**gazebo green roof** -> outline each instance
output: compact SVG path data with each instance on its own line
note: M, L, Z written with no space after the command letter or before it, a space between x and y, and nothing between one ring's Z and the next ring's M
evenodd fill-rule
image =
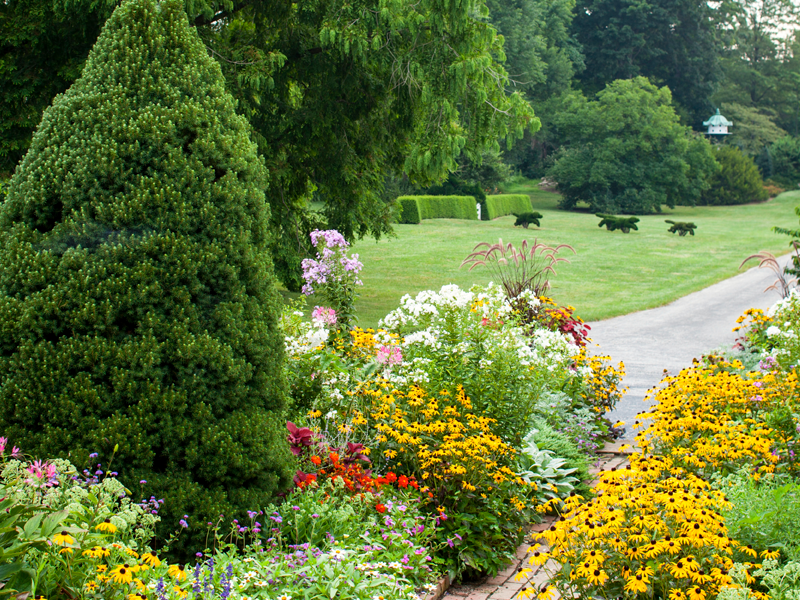
M703 124L704 127L713 126L723 126L728 127L733 125L733 123L720 114L719 108L717 109L716 114L711 117L708 121L704 121Z

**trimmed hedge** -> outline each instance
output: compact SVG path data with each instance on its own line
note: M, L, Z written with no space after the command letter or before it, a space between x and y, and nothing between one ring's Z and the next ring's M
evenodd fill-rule
M531 212L531 201L529 195L519 194L501 194L501 195L486 196L485 215L484 219L491 220L504 216L515 214L521 214Z
M447 218L477 220L476 199L471 196L435 196L425 195L423 196L400 196L397 200L399 207L399 223L408 224L417 224L424 219Z

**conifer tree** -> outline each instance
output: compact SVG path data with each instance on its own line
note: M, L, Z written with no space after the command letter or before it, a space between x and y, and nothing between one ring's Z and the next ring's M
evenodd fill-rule
M250 139L248 122L236 114L218 65L210 59L178 0L125 0L108 21L88 59L82 77L46 111L29 150L12 179L0 219L0 432L30 455L68 457L77 465L87 465L91 451L108 459L118 444L112 467L132 490L145 480L143 491L164 499L164 528L172 531L183 513L204 519L260 506L288 483L289 455L281 423L285 387L281 375L282 339L277 330L278 299L267 249L268 210L264 197L268 174Z

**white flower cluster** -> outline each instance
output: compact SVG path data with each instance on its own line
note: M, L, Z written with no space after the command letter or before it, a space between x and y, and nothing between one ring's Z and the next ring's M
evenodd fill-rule
M409 358L415 355L415 349L423 355L438 351L465 356L476 350L476 338L480 337L481 352L492 354L491 348L501 348L515 353L521 367L542 368L552 371L561 368L580 352L570 338L560 333L541 328L528 335L512 323L513 309L501 287L490 283L486 288L475 287L468 292L453 284L442 287L438 292L430 290L421 292L415 297L403 296L399 307L381 320L381 326L401 335L403 348L410 351ZM403 377L408 381L419 381L420 370L412 359L395 377ZM533 308L541 303L532 293L523 293L522 298ZM483 355L480 360L480 368L487 368L494 362L491 356ZM474 335L477 330L481 331L480 336Z

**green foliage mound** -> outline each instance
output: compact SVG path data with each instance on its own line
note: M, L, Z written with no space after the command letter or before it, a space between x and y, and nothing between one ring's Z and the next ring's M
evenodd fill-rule
M283 407L282 338L277 329L278 300L267 250L268 211L263 197L268 175L248 137L248 122L236 114L219 70L192 29L179 1L129 0L116 10L90 54L81 78L46 111L27 154L12 179L7 199L0 210L0 431L31 455L68 457L77 465L88 465L90 452L99 452L104 465L118 444L113 467L131 489L144 479L143 491L165 499L162 526L171 532L184 512L192 523L260 506L288 483L289 451L278 420Z
M486 205L485 210L489 221L503 216L520 214L530 212L531 206L530 197L524 194L501 194L486 197Z
M477 220L476 199L472 196L426 196L402 196L397 199L399 210L398 222L406 224L417 224L422 220L426 219L447 218L473 220Z
M614 231L619 230L623 233L629 233L631 229L638 231L638 227L636 224L640 220L635 217L624 217L599 213L595 215L601 220L597 227L601 227L605 226L608 231Z
M776 141L769 148L770 170L769 174L770 178L779 183L791 187L795 187L800 181L800 137L786 136Z
M565 142L547 176L555 181L562 195L560 206L566 209L574 209L578 202L587 202L592 212L632 214L646 214L660 211L663 205L673 207L677 204L695 204L709 176L715 169L712 150L708 141L694 134L690 128L681 125L673 107L670 90L666 87L658 88L641 76L633 79L614 81L598 94L595 102L576 94L567 97L556 120Z
M709 180L711 186L701 194L700 203L704 205L733 205L764 201L768 197L767 193L763 188L763 181L757 167L752 159L733 146L721 146L715 151L715 156L720 168Z
M688 234L694 236L694 230L698 227L692 222L677 222L670 220L665 220L666 223L671 224L671 226L668 230L668 232L673 233L678 233L682 238Z
M540 219L544 218L541 213L533 211L535 212L528 212L520 214L519 215L515 214L516 218L514 225L517 226L521 226L526 229L528 228L530 224L533 224L540 228Z

